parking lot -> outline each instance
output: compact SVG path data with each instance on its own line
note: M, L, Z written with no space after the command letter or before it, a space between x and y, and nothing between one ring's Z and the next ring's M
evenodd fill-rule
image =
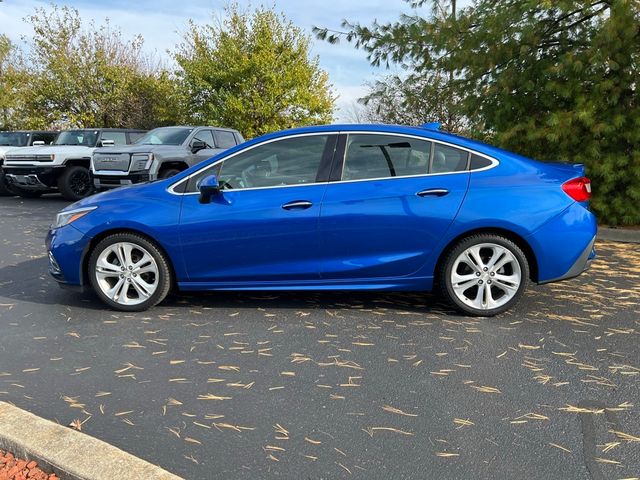
M34 200L0 197L0 399L104 440L186 478L439 478L618 479L640 477L640 252L635 244L598 243L598 259L587 274L565 283L532 287L516 310L493 319L460 317L430 295L370 293L210 293L175 296L147 313L125 314L106 310L95 297L61 290L48 275L44 236L54 214L67 204L56 196Z

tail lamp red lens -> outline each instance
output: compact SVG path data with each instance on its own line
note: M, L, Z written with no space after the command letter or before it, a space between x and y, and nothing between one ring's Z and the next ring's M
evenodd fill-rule
M591 182L588 178L584 177L578 177L565 182L562 186L563 191L573 199L578 202L583 202L588 201L591 197Z

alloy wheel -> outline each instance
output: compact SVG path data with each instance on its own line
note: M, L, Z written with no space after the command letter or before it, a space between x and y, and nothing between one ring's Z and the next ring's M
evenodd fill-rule
M463 251L455 260L450 275L451 285L457 298L466 305L478 310L491 310L499 308L509 302L517 293L522 281L522 268L516 256L506 247L493 243L481 243L472 246Z

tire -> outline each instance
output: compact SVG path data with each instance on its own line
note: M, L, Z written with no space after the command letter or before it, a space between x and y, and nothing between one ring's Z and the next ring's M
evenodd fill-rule
M12 196L15 194L10 190L9 190L8 186L6 183L5 175L4 174L0 172L0 196Z
M172 275L169 260L155 243L140 235L129 233L118 233L104 239L92 250L89 262L89 274L90 282L98 297L112 309L129 312L137 312L146 310L156 305L165 299L172 286ZM144 255L151 257L138 269L129 267L135 266L136 262L144 261ZM123 271L119 259L121 257L130 261ZM147 291L148 295L141 295L140 291ZM124 245L130 246L131 250L127 251ZM136 271L143 272L136 276Z
M177 174L181 172L181 170L174 168L166 168L168 169L161 170L159 173L158 178L161 179L166 179L172 177Z
M443 297L459 311L467 315L488 317L500 314L515 306L522 296L527 287L529 278L529 266L525 255L515 243L504 237L492 234L478 234L463 239L450 250L442 263L437 279Z
M75 165L67 167L57 181L58 188L63 197L67 200L76 201L86 197L93 193L93 187L89 173L89 169L82 166Z
M39 191L35 190L28 190L13 186L9 186L8 189L11 194L19 196L23 198L32 199L40 198L44 192Z

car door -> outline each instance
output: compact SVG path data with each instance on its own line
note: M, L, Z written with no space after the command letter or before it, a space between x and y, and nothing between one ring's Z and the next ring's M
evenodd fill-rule
M408 136L354 133L340 139L345 152L336 155L337 160L323 202L319 226L321 242L321 277L325 279L358 279L402 277L415 273L424 265L438 242L442 238L458 212L467 190L469 180L468 165L468 152L443 144Z
M322 198L326 189L329 169L335 148L337 135L318 134L289 137L270 141L247 148L192 175L184 193L180 226L180 238L183 255L190 281L201 285L256 286L289 281L317 280L319 276L319 260L318 222ZM196 186L200 180L211 174L218 175L221 191L209 204L200 204Z

